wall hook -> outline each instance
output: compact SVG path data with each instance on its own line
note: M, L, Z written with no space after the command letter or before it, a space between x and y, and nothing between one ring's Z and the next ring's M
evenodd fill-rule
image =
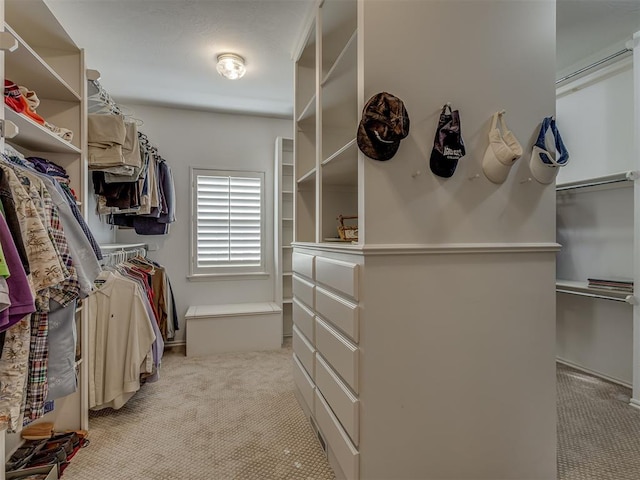
M529 177L525 179L521 181L520 180L520 184L528 183L532 181L532 179L533 178Z
M423 173L419 170L415 172L411 175L413 179L414 178L415 178L422 174Z
M467 179L471 181L476 179L480 177L479 173L476 173L475 175L468 177L469 178Z

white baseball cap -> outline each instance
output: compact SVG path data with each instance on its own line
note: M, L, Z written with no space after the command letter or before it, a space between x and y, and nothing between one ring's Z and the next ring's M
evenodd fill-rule
M482 165L483 171L489 180L494 183L501 184L506 180L512 166L522 155L523 151L522 147L511 131L507 127L504 119L505 111L495 112L493 116L491 128L489 132L489 145L485 152ZM503 134L497 126L497 118L500 118Z

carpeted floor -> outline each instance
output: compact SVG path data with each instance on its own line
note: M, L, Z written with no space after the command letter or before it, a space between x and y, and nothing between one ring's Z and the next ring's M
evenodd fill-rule
M219 355L189 359L179 352L165 355L160 382L146 385L119 411L107 410L90 414L90 446L79 451L63 474L63 480L331 480L334 476L322 450L294 397L291 370L291 350L290 346L279 351ZM558 480L640 480L640 411L629 406L629 389L600 380L560 364L557 371L558 387Z
M631 392L628 388L607 382L562 365L558 365L557 375L558 407L558 479L563 480L640 480L640 410L628 405Z
M63 480L261 480L273 479L328 480L335 478L323 451L294 397L291 370L291 348L285 348L279 351L220 355L198 358L187 358L180 354L168 354L164 356L160 382L146 385L119 411L105 410L90 414L90 445L77 453L63 474Z

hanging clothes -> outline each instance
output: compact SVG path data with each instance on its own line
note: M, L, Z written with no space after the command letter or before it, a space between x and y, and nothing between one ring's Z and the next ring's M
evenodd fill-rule
M112 408L121 408L126 402L140 387L141 365L151 350L156 338L152 323L145 308L144 297L137 283L121 276L116 276L113 272L105 271L97 279L97 291L87 299L86 306L89 318L89 369L90 373L89 390L89 407L93 409Z
M8 294L11 305L0 313L0 329L3 335L2 355L0 359L0 383L3 387L3 394L0 398L0 422L12 431L18 430L22 424L40 418L45 412L45 401L75 392L77 385L74 363L76 345L75 314L77 300L88 295L100 270L97 256L88 237L72 212L68 198L56 180L69 181L64 169L43 159L28 161L17 151L7 148L11 156L0 156L0 198L3 214L0 226L3 251L11 252L12 267L7 258L10 274L7 280ZM30 301L14 297L18 292L31 294ZM22 278L22 286L12 286ZM22 256L18 244L23 248Z

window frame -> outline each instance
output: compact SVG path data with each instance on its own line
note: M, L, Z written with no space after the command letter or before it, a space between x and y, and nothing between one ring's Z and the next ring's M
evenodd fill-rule
M267 267L267 238L266 225L267 207L265 203L266 195L266 173L262 171L240 170L228 170L206 167L190 167L191 202L190 249L190 266L188 279L192 281L215 279L238 279L268 276ZM197 213L198 191L197 176L255 178L260 179L260 257L260 264L243 266L231 265L220 265L205 267L198 267L197 260L197 242L198 238L197 225Z

